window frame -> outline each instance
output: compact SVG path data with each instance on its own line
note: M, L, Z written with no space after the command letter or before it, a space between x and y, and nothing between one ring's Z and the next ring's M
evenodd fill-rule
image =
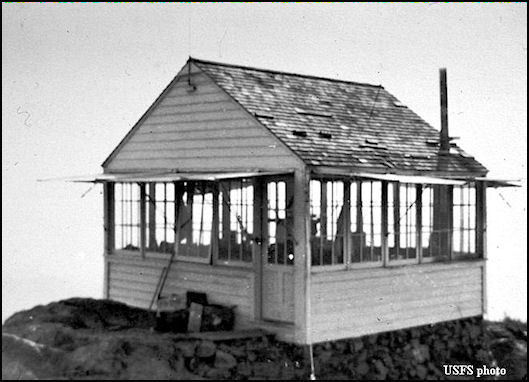
M470 208L474 208L474 219L470 219L473 215L465 216L466 221L471 221L471 227L470 231L474 231L474 252L469 255L454 257L454 245L452 237L455 233L454 222L454 209L460 207L455 205L453 195L455 186L449 185L410 183L371 179L362 177L314 174L309 179L309 219L312 219L312 208L311 181L316 180L332 181L337 180L344 182L344 206L348 204L345 216L347 229L345 234L344 253L344 264L322 265L312 265L312 247L311 243L312 229L308 232L308 242L310 253L310 265L311 273L355 269L378 268L388 268L409 265L417 265L438 262L451 262L486 259L484 239L486 235L486 187L478 181L471 181L460 187L473 189L474 195L474 204L470 203ZM352 206L351 184L356 183L357 195L364 182L381 181L381 217L382 225L381 229L382 257L380 261L370 262L352 262L352 255L351 251L353 240L353 234L351 224L352 216L351 212ZM390 259L388 237L389 223L388 214L390 210L388 203L388 187L397 187L400 193L401 186L414 188L415 198L413 207L415 218L411 217L416 231L410 233L415 236L415 245L416 257L407 259ZM444 194L445 201L450 205L445 218L449 226L445 229L449 232L447 245L449 253L444 256L423 256L423 193L426 187L430 187L433 196L434 186L442 186L438 192ZM433 214L434 204L432 204L430 214ZM401 220L403 213L399 213ZM433 230L433 226L429 228Z
M385 208L387 196L385 184L385 181L361 178L352 178L348 180L349 186L349 201L351 196L350 185L352 182L356 183L356 209L364 215L364 210L367 206L372 216L372 210L376 207L380 208L380 218L381 222L380 231L381 253L380 259L375 261L369 261L353 262L351 250L353 246L353 238L354 234L351 229L351 210L353 206L350 202L348 210L348 226L347 243L346 247L348 248L347 259L347 269L356 269L379 268L383 267L387 261L385 260L387 251L385 243L387 243L387 237L384 228L384 220L388 220L384 211L388 210ZM374 206L373 204L372 191L374 182L380 183L380 206ZM369 206L364 202L368 199L364 198L363 183L371 183L370 187L371 191L369 199ZM369 233L374 236L375 235L375 231ZM364 225L364 219L362 219L362 224ZM370 223L372 219L370 216Z
M392 233L395 237L395 244L399 245L398 250L400 253L400 236L402 233L402 219L410 208L409 206L404 214L401 210L403 205L401 198L401 187L404 187L406 191L409 188L415 188L415 200L412 204L415 216L415 232L413 232L415 239L415 258L397 259L391 259L390 255L389 242L387 245L387 266L397 266L414 264L418 264L421 262L420 253L422 243L418 241L419 236L419 232L422 232L422 221L419 221L418 216L418 203L420 198L422 198L422 192L417 191L420 185L411 183L395 182L388 182L387 187L393 187L393 223L394 230ZM387 233L389 237L389 218L388 221L388 229ZM389 217L389 199L387 205ZM398 216L398 225L394 222ZM399 229L394 229L396 225ZM398 202L398 206L396 206L397 200ZM407 226L405 231L407 234ZM397 234L399 238L397 241Z
M243 268L252 268L254 265L256 257L260 257L255 251L256 225L255 207L257 202L256 188L258 183L255 177L249 178L231 178L215 182L216 196L214 194L214 202L213 223L215 227L215 234L214 238L215 244L215 250L212 257L214 265ZM249 243L251 246L251 261L246 261L234 259L223 259L219 258L220 252L220 225L222 220L221 217L224 206L224 196L221 184L226 182L230 183L236 181L243 183L245 180L249 182L249 186L253 187L251 204L247 208L252 212L252 233L248 235L250 236ZM230 214L230 224L231 222L231 212Z
M320 219L322 215L324 200L326 203L324 216L327 218L327 210L330 206L332 210L334 205L331 198L331 204L327 204L328 198L322 198L324 186L324 184L338 182L342 182L343 188L342 200L343 220L343 231L341 235L342 239L342 263L330 264L320 264L314 265L312 261L312 220L309 224L311 228L308 234L308 241L310 249L310 262L311 270L317 272L343 270L348 268L349 256L349 230L346 230L350 223L350 182L348 178L337 176L319 176L315 177L311 177L309 181L309 219L312 219L312 212L313 201L311 191L311 185L314 180L320 182L320 194L319 201ZM322 228L320 228L320 246L323 239L323 233ZM320 247L320 253L319 259L323 263L323 253ZM331 258L334 262L334 254L332 250ZM336 242L333 238L333 248ZM320 220L320 226L322 226Z

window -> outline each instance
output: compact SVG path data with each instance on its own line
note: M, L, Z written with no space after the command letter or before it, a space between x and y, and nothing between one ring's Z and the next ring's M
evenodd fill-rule
M388 242L389 260L393 261L417 259L417 245L416 241L417 233L416 215L417 201L417 197L416 186L411 184L397 183L390 183L388 186Z
M269 181L267 184L267 227L268 239L267 260L268 264L288 265L294 264L293 218L292 210L293 200L293 194L291 188L291 184L285 181Z
M115 213L114 217L115 221L115 244L116 248L121 249L139 251L141 246L140 213L140 185L133 183L117 183L114 188L115 204Z
M352 263L381 262L382 258L382 183L378 181L358 181L351 184L350 194L351 202L350 224L352 235L350 250Z
M254 188L250 179L239 179L220 183L219 228L218 260L224 262L238 261L247 262L252 262L253 213Z
M147 206L146 227L147 231L146 250L165 253L173 253L175 246L175 220L176 212L175 208L176 194L176 183L149 183L146 189L146 198L145 202Z
M346 228L346 221L344 203L344 184L342 181L326 180L312 180L310 183L310 188L311 240L312 265L336 265L344 263L344 248Z
M178 257L184 257L206 262L210 260L212 245L213 209L213 189L212 184L205 182L186 182L183 186L177 190L177 207L179 231L178 233L179 241Z
M473 256L476 252L476 194L474 185L455 186L453 192L453 233L452 237L453 245L453 258Z

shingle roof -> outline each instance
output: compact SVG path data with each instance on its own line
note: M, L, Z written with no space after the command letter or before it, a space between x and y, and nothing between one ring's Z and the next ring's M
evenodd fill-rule
M232 97L282 141L308 165L348 167L389 172L435 172L465 174L470 175L483 174L487 171L485 167L454 144L449 155L438 155L439 132L401 103L381 86L259 69L200 60L190 59Z

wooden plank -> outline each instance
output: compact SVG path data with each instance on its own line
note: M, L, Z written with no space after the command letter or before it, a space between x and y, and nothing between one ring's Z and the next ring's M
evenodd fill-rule
M240 129L253 128L257 126L255 122L251 120L241 118L237 116L232 116L234 117L224 119L220 121L202 121L199 119L183 123L173 124L169 124L165 122L151 122L149 121L143 124L141 129L137 131L132 140L136 141L153 139L157 137L151 134L171 133L197 131L215 129L219 130L223 129L227 130L232 129ZM256 135L265 137L267 135L258 129L255 129Z
M428 316L424 317L413 317L392 322L388 324L385 322L379 322L378 325L374 325L362 327L354 327L354 326L341 330L337 330L334 328L315 330L313 331L312 335L314 343L338 339L358 337L371 334L384 332L406 328L423 325L431 324L453 320L469 317L474 317L479 315L475 309L469 308L458 312L451 312L442 318L433 318Z
M413 296L408 300L395 301L389 300L382 302L379 301L375 304L357 303L341 304L330 311L328 306L319 305L314 307L312 319L315 325L331 321L338 321L351 318L357 324L358 318L376 315L384 315L390 313L395 314L397 318L401 314L406 314L411 311L419 311L435 309L442 307L448 307L457 306L463 304L473 304L477 306L481 306L481 287L472 291L467 291L463 292L455 298L453 295L445 294L434 296L426 295L422 298Z
M189 151L195 151L203 149L209 149L211 146L211 142L196 139L188 140L179 139L173 140L165 140L161 141L157 139L155 140L140 142L133 142L132 140L122 152L138 152L158 150L170 150L174 152ZM269 142L261 136L253 136L251 137L234 137L225 139L217 143L216 147L227 149L235 147L240 148L260 148L264 147L269 148L271 152L274 151L274 147L268 147L267 143L273 143Z
M268 335L269 333L261 329L257 328L258 329L250 329L230 331L220 331L189 333L179 333L175 334L173 338L177 339L188 340L194 339L198 340L206 340L214 342L228 341L242 339L259 338Z
M267 136L253 126L239 126L243 124L234 123L232 118L228 118L222 121L206 121L198 120L193 122L197 128L188 128L179 123L173 122L169 123L165 122L162 124L155 124L147 126L138 133L138 135L147 135L148 140L182 140L195 141L203 139L218 138L231 138L235 137L246 138L262 137L266 140ZM188 121L186 125L191 124Z
M224 102L227 98L226 96L219 92L215 89L210 93L202 92L198 95L196 97L190 98L188 94L182 95L174 94L168 94L164 99L159 105L159 107L176 107L185 106L193 104L203 104L219 102Z
M200 102L190 103L186 105L172 106L164 106L160 105L152 112L151 117L157 117L174 115L174 116L197 115L202 115L210 113L230 113L238 110L236 105L228 99L221 101L204 103Z
M318 292L312 294L315 295L321 294L326 296L336 290L342 290L342 288L348 288L342 293L349 294L355 294L356 289L370 287L387 286L391 288L396 288L403 289L403 284L413 287L423 286L424 287L442 285L450 280L463 281L472 277L478 278L481 273L481 267L477 268L472 268L465 270L460 270L456 269L452 272L446 271L442 273L424 274L419 273L404 275L393 275L389 274L387 280L373 279L356 279L353 274L351 278L328 281L328 283L313 283L313 289Z
M272 156L276 153L281 154L277 149L262 146L244 147L233 145L232 147L218 148L211 148L207 150L196 149L188 150L158 149L154 150L122 150L120 157L121 160L127 160L136 159L141 160L160 159L175 160L193 158L211 158L211 156L228 158L229 157L245 157L245 155L252 156L265 157Z
M373 312L367 315L343 317L321 321L314 321L314 329L325 331L341 331L355 329L365 329L371 327L379 327L381 323L393 322L398 326L402 325L409 320L415 320L412 326L417 326L422 325L428 322L436 322L448 320L463 317L466 312L472 312L472 315L479 315L481 310L481 305L473 301L469 302L464 302L450 306L446 305L440 305L414 309L406 311L384 312L379 313Z
M450 301L454 300L454 294L458 294L465 295L470 294L474 297L479 296L482 291L481 285L478 281L475 285L466 285L458 288L457 286L445 287L426 292L422 291L401 291L401 293L397 293L385 295L384 293L372 294L363 294L359 293L356 298L352 297L338 301L330 301L323 298L317 299L312 299L313 314L324 314L330 311L343 311L355 309L368 309L372 307L378 307L389 304L400 304L404 306L411 304L415 301L421 301L433 299L443 299L446 301Z
M421 273L430 276L438 272L452 272L457 269L462 269L481 268L485 262L479 260L473 260L469 261L447 262L428 263L424 264L403 266L399 267L381 267L361 269L354 269L334 272L314 273L312 279L313 284L320 283L338 282L341 280L348 280L353 278L357 280L381 278L394 277L401 275L405 275Z
M224 171L229 168L232 172L247 169L278 170L285 169L291 169L292 159L290 156L276 155L275 157L263 156L255 156L251 157L237 156L214 158L200 157L202 158L182 158L170 160L168 159L147 159L138 161L137 159L123 160L116 158L108 168L117 171L123 170L134 171L152 170L152 171L177 168L182 170L195 169L199 168L203 171L211 171L215 170Z

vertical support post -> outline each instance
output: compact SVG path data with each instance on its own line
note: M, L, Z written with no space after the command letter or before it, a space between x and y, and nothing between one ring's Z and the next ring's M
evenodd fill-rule
M343 214L344 212L343 243L344 243L343 248L344 264L348 267L350 263L350 252L352 235L351 234L351 226L350 219L351 203L350 199L351 189L351 181L348 179L343 180L344 184L344 203L342 208L344 209Z
M267 214L265 194L266 181L261 177L256 177L253 182L254 188L253 213L254 234L253 245L253 257L254 279L254 300L255 304L254 309L254 319L259 320L262 318L262 291L262 263L265 256L263 252L266 247L264 245L264 228L266 225L263 220Z
M485 197L486 189L484 182L476 182L476 219L475 223L476 229L476 240L475 247L477 255L482 257L482 258L486 259L485 253L485 245L484 241L485 233L485 209L486 207L484 201Z
M423 188L421 184L417 184L416 187L416 245L417 257L418 263L422 263L423 252L422 249L422 211L423 207L422 202L422 192Z
M113 253L115 244L114 232L115 226L115 207L114 183L110 182L105 182L103 191L104 193L104 247L105 255L110 255Z
M390 232L390 229L393 229L395 253L395 260L400 258L401 253L400 240L401 225L400 220L400 203L401 205L400 198L400 183L399 182L388 184L388 187L393 187L393 227L388 227L388 232ZM389 253L389 244L388 246L388 255Z
M310 300L311 298L310 289L310 217L309 175L305 167L295 170L294 177L294 185L295 195L293 208L294 218L294 239L295 249L294 272L294 302L295 324L295 341L302 344L307 344L311 342L310 327Z
M148 214L149 216L148 220L149 222L148 226L149 234L149 239L148 248L155 250L157 249L156 228L156 203L155 205L156 197L156 183L149 183L149 201L148 199L149 210Z
M476 254L484 259L482 270L482 314L487 313L487 298L486 267L487 254L486 251L486 190L487 190L485 182L475 182L476 194L476 219L475 223L476 227L476 233L475 237L476 241L475 246Z
M448 233L447 242L448 251L450 256L450 260L453 260L453 226L454 228L453 221L453 212L454 208L453 203L453 198L454 186L447 186L446 200L447 218Z
M187 205L188 219L191 219L187 223L185 227L186 246L188 247L188 252L192 248L193 242L193 222L194 224L193 217L194 202L195 186L195 182L191 181L186 183L187 189Z
M381 186L382 190L381 203L381 209L382 207L381 216L382 224L381 235L382 233L381 242L382 258L383 266L387 266L389 261L388 235L388 181L382 181Z
M213 211L212 217L211 248L212 253L211 260L211 264L215 265L217 263L219 251L219 191L220 183L216 181L213 185L213 199L212 203Z
M140 250L142 258L145 258L145 252L147 244L146 243L146 187L145 183L139 183L140 191Z
M113 253L115 245L114 228L115 230L115 204L114 183L105 181L103 189L103 197L104 207L103 205L104 223L104 267L103 296L105 299L109 299L110 285L109 278L110 280L110 261L109 256Z

